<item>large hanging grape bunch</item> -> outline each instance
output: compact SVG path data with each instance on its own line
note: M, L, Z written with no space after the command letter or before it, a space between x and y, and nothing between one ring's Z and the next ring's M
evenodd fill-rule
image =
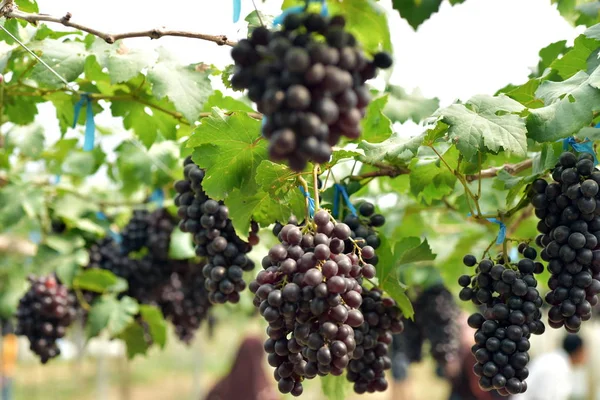
M351 238L345 242L346 246L346 251L351 251L355 242L361 247L370 246L376 249L380 246L381 242L376 228L382 227L385 223L385 216L375 213L375 206L369 202L363 202L358 207L358 215L349 214L342 220L351 228ZM372 265L377 265L378 261L377 255L369 261Z
M55 341L65 336L66 330L74 320L76 315L76 300L74 295L68 292L67 288L58 282L54 275L43 277L29 277L30 288L20 300L17 311L17 334L26 336L30 343L30 349L40 357L42 363L46 363L61 353Z
M476 343L471 350L477 361L473 371L479 377L479 386L484 390L496 389L499 394L506 396L525 392L528 388L525 380L529 373L526 366L529 361L528 351L530 347L529 337L533 334L542 334L545 328L541 318L540 308L543 302L536 287L537 283L534 274L543 272L543 264L533 261L537 255L536 250L523 244L518 247L525 257L516 264L507 263L501 255L495 262L490 259L482 259L479 263L473 255L464 256L464 264L475 269L474 276L462 275L459 279L459 283L463 288L459 295L462 300L471 302L482 307L482 313L472 314L468 320L468 325L477 330L474 337Z
M274 367L279 389L282 393L291 393L296 396L302 393L302 380L328 374L341 375L347 366L356 347L353 327L359 327L365 320L359 309L362 302L360 280L364 267L356 253L344 254L344 242L350 235L350 228L342 223L334 224L328 212L322 210L317 212L310 226L284 225L277 236L281 243L272 247L262 263L264 270L259 272L255 280L250 285L251 292L255 293L254 302L269 325L267 332L269 338L265 343L269 363Z
M392 298L383 298L381 290L374 288L370 290L363 287L362 295L363 299L360 309L364 317L364 321L360 327L354 328L354 337L356 344L356 348L353 353L352 358L348 366L347 379L354 383L354 391L359 394L367 392L372 393L376 391L386 391L388 383L385 377L385 370L390 369L392 364L389 354L388 346L393 343L393 334L400 334L403 330L402 313Z
M415 322L422 334L430 343L430 351L432 356L438 364L444 365L449 361L457 357L460 346L460 327L459 323L460 309L456 303L452 294L443 284L436 284L425 289L417 298L414 304L415 314Z
M303 170L309 160L319 163L328 162L333 147L343 135L354 140L360 136L360 122L371 97L364 82L376 76L377 68L389 68L393 62L387 53L378 53L369 61L353 35L345 31L345 19L340 15L330 19L313 13L287 15L281 30L272 32L263 27L256 28L248 39L240 40L231 52L236 68L230 82L235 89L248 89L248 96L265 116L262 131L263 135L270 140L269 153L273 161L287 160L291 168L297 171Z
M188 157L184 162L184 179L175 183L175 188L179 194L175 200L181 220L179 225L181 230L193 234L197 256L206 257L208 262L203 269L210 301L214 303L239 302L239 293L245 289L246 285L242 278L243 271L251 271L254 267L254 263L246 255L258 241L258 226L255 222L251 224L250 243L245 242L237 236L229 216L229 211L222 201L217 201L208 197L201 186L204 178L204 171L200 168Z
M582 322L591 318L592 306L597 305L600 291L600 251L597 250L600 238L600 199L599 191L600 173L594 166L593 157L587 153L583 153L578 156L570 152L563 152L552 172L553 183L548 183L541 178L532 183L533 196L530 201L535 208L535 214L540 220L537 227L541 233L536 240L543 249L540 256L549 263L547 267L551 275L547 284L551 290L546 296L546 300L552 307L548 312L549 325L554 328L565 327L571 334L579 331Z

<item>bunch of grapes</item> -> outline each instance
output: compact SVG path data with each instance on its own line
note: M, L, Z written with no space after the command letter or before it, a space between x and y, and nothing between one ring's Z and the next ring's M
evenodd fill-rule
M354 384L354 391L359 394L367 392L372 393L376 391L386 391L388 383L385 377L385 370L390 369L392 365L391 359L388 355L388 346L392 344L393 338L392 334L400 334L403 330L402 315L394 300L387 298L383 298L381 290L374 288L370 290L363 287L362 294L363 299L360 309L364 317L364 321L360 327L354 328L354 338L356 345L350 362L347 368L347 379Z
M301 227L294 224L286 224L277 232L280 243L273 246L262 262L263 269L249 286L254 295L254 304L268 323L267 333L269 337L265 343L269 364L275 368L275 376L280 391L298 396L302 393L302 379L311 379L318 375L342 375L356 348L353 328L359 328L365 320L359 308L362 303L362 277L372 278L375 274L375 267L362 261L374 257L374 249L366 245L362 250L357 247L352 253L344 253L344 241L348 239L351 231L346 224L333 222L328 212L320 209L309 226Z
M573 153L563 152L552 172L554 182L549 183L541 178L533 182L531 203L535 208L535 214L540 220L537 227L540 234L535 241L543 248L541 255L548 263L547 267L551 274L548 285L551 290L546 296L546 300L552 307L548 313L549 325L554 328L565 327L567 331L574 333L578 331L582 322L591 318L592 307L597 304L600 291L600 251L597 250L600 238L600 196L599 192L600 172L594 168L593 156L585 152L576 157Z
M67 290L65 286L59 283L55 277L51 275L44 277L29 277L30 288L20 300L17 311L17 334L26 336L30 343L30 349L40 357L42 363L46 363L61 353L56 343L56 340L65 336L66 330L74 320L77 312L75 296Z
M132 252L138 251L145 246L148 240L148 232L150 211L143 209L138 209L133 211L133 215L121 232L121 245L123 254L128 254Z
M360 122L370 101L370 94L364 82L376 76L377 68L389 68L393 61L387 53L376 53L372 60L367 59L353 35L345 31L345 19L340 15L330 19L313 13L301 14L290 14L284 19L282 30L273 32L263 27L256 28L248 39L241 40L230 52L235 63L235 72L230 81L234 89L248 89L248 96L265 116L262 132L270 141L269 154L273 161L287 160L292 170L303 171L309 159L319 163L327 162L331 156L332 148L342 136L357 140L361 132Z
M418 362L422 361L423 355L422 350L425 339L421 330L412 319L403 318L403 323L404 329L402 335L394 335L393 348L393 353L403 353L407 358L410 363Z
M370 246L376 249L380 246L381 242L376 228L382 227L385 223L385 218L383 215L375 213L375 206L369 202L364 202L358 207L359 215L348 214L343 221L351 228L351 237L358 245L362 247L366 245ZM352 250L354 243L351 239L345 242L347 252ZM370 261L373 265L377 265L378 261L376 256L374 259Z
M445 365L449 361L457 357L460 349L460 327L459 323L460 309L456 303L452 294L443 284L440 284L431 286L423 291L417 298L414 304L415 314L415 322L423 337L429 341L431 346L430 353L439 365Z
M474 337L476 344L471 348L477 362L473 370L479 378L479 385L484 390L496 389L499 394L506 396L525 392L528 388L525 380L529 373L527 367L529 360L528 351L530 347L529 337L533 334L542 334L545 330L540 311L543 301L536 287L537 283L534 274L543 272L543 264L534 261L538 253L531 247L521 243L519 250L525 257L516 264L505 264L506 260L501 255L496 262L489 259L483 259L478 263L473 255L464 256L464 264L470 267L476 266L475 276L463 275L459 278L459 283L463 288L458 296L462 299L483 307L483 313L472 314L468 319L468 325L477 330Z
M189 344L202 323L207 317L211 306L205 286L205 279L202 273L203 264L193 262L189 260L171 260L169 264L172 271L167 282L159 289L157 302L163 313L164 317L172 323L179 339L185 343Z
M203 271L210 301L214 303L238 302L240 297L238 293L245 289L246 285L242 278L243 272L254 269L254 263L246 255L258 241L258 225L253 221L248 244L238 237L229 218L229 211L222 201L218 202L208 197L201 187L205 174L188 156L184 162L184 179L175 183L175 188L179 193L174 202L178 207L178 214L181 219L179 226L182 231L192 233L196 247L196 254L207 259L208 263L204 266Z

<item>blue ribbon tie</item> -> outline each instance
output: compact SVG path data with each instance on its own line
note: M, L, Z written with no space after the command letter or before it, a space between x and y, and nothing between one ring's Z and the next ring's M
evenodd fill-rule
M303 186L299 186L299 188L304 197L308 199L309 205L309 214L310 218L314 217L315 209L315 204L314 200L309 193L305 191Z
M595 152L593 148L593 142L587 138L582 142L577 142L574 137L568 137L563 140L563 150L568 151L570 145L577 153L588 153L592 155L594 160L594 165L598 165L598 160L596 156ZM596 127L598 127L599 123Z
M241 12L241 0L233 0L233 22L236 23L239 21Z
M338 216L339 208L339 198L341 194L347 207L354 216L358 215L356 209L350 200L350 199L345 186L336 183L334 186L334 196L333 215Z
M487 221L494 223L499 225L499 231L496 242L497 245L504 243L504 242L506 238L507 228L505 224L501 221L495 218L486 218ZM467 216L472 216L472 214L468 212Z
M152 193L149 200L155 203L160 208L162 208L164 204L164 200L165 198L163 190L160 188L156 188Z
M91 99L88 93L84 93L74 107L74 115L73 128L75 128L78 120L81 109L84 106L86 106L86 117L85 132L83 150L85 151L89 151L93 150L94 146L95 136L95 125L93 112L92 103Z

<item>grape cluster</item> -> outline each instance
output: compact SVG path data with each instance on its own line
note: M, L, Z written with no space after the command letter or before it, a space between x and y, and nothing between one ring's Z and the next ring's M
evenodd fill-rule
M374 257L374 249L367 247L344 254L344 241L350 237L350 229L346 224L333 222L328 212L320 209L309 226L300 227L290 223L277 230L280 243L273 246L262 260L262 269L249 286L254 295L254 304L268 323L267 333L269 337L265 343L269 364L275 368L274 375L280 391L297 396L302 393L302 380L330 374L342 376L357 346L353 328L359 328L365 320L359 308L362 303L362 277L372 277L376 274L373 266L362 261Z
M132 216L126 225L121 231L121 244L123 254L128 254L139 250L146 245L149 236L148 233L150 211L144 209L133 210L133 214Z
M415 324L422 333L422 337L429 341L431 346L430 351L433 358L440 365L446 365L448 361L458 357L460 346L460 329L459 320L461 311L452 294L443 284L437 284L427 288L419 295L414 303L415 317Z
M351 235L350 237L355 241L350 240L345 241L346 248L346 252L350 252L354 246L354 241L360 246L363 247L367 245L377 249L381 243L378 233L375 228L382 227L385 223L385 218L383 215L375 213L375 206L369 202L364 202L358 207L359 215L348 214L343 220L351 229ZM375 258L369 261L375 266L378 262L378 257L373 257Z
M581 153L578 157L569 152L563 152L552 172L553 183L549 183L542 179L535 180L531 186L533 194L530 202L535 208L535 213L539 220L537 227L540 234L535 240L543 249L540 256L548 262L547 267L551 275L547 284L551 290L546 296L546 300L552 307L548 312L549 325L554 328L565 327L568 332L574 333L579 331L582 322L591 318L592 307L597 304L600 291L600 251L597 250L600 238L600 196L599 192L600 172L594 168L593 157L587 153Z
M254 269L254 263L246 255L258 241L258 225L253 221L248 244L238 237L229 217L229 211L222 201L217 201L208 197L201 186L206 172L200 168L188 157L184 162L184 179L175 183L175 188L179 194L174 201L178 208L178 214L181 219L179 226L182 231L192 233L196 247L196 254L207 259L208 263L203 267L203 272L206 279L205 284L209 294L209 298L212 303L238 302L240 297L239 292L245 289L246 285L242 278L243 272Z
M56 343L56 340L65 336L66 330L74 320L77 312L75 296L67 290L65 286L59 283L55 277L51 275L44 277L29 277L30 288L20 300L17 311L17 334L26 336L30 343L30 349L40 357L42 363L46 363L61 353Z
M529 360L528 351L530 347L529 337L533 334L542 334L545 330L540 311L543 301L536 287L537 283L534 274L543 272L543 264L534 261L537 256L536 250L522 243L518 250L525 256L516 265L506 264L506 260L501 254L495 264L491 259L483 259L478 263L473 255L464 256L464 264L471 267L477 265L475 276L463 275L459 278L459 283L463 288L458 296L465 301L471 300L474 304L483 306L483 313L472 314L468 319L468 325L477 330L474 337L476 344L471 348L477 362L474 368L475 374L480 377L479 384L483 390L497 389L498 393L505 396L524 392L528 389L525 380L529 373L527 367Z
M370 101L370 93L364 82L376 76L377 68L389 68L393 61L387 53L377 53L370 61L358 45L354 36L344 30L345 20L341 15L330 19L313 13L302 14L290 14L284 19L282 30L273 32L263 27L256 28L248 39L240 40L231 53L236 68L231 82L233 89L248 89L248 96L265 116L262 131L263 135L270 140L269 153L273 161L287 160L291 168L297 171L303 170L309 160L319 163L328 162L333 147L343 135L356 140L360 135L360 122Z
M189 260L169 260L169 266L172 271L167 282L159 288L156 301L161 309L165 318L171 322L179 339L185 343L189 344L203 321L208 317L208 313L212 305L208 299L208 294L205 287L205 280L202 270L203 264L196 263Z
M410 363L421 362L423 357L423 352L422 352L425 339L421 330L412 319L403 318L404 329L402 335L394 335L393 349L393 353L403 353L407 358Z
M362 294L363 299L360 309L364 317L364 321L360 327L354 328L354 338L356 345L350 362L347 368L347 379L354 384L354 391L359 394L367 392L372 393L376 391L386 391L388 383L385 377L385 370L390 369L392 365L391 359L388 355L388 347L393 341L393 334L400 334L403 330L402 315L394 300L382 297L382 291L374 288L370 290L363 287Z

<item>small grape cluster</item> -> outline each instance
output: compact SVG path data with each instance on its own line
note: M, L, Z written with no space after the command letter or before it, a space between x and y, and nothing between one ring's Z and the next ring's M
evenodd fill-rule
M344 254L344 241L348 239L351 231L346 224L333 222L328 212L320 209L306 227L289 223L277 230L280 243L273 246L262 262L263 269L250 284L250 290L254 295L254 304L268 324L267 333L269 337L265 343L269 364L275 368L274 375L280 391L297 396L302 394L302 379L311 379L318 375L343 375L357 346L352 328L359 328L365 320L359 308L362 303L362 277L375 276L375 268L362 260L374 256L374 249L367 247L354 249L352 253Z
M543 272L544 266L535 260L538 252L533 248L521 243L518 250L525 256L516 265L507 263L508 259L501 254L495 263L492 259L483 259L478 263L474 255L464 256L464 264L470 267L476 266L475 276L463 275L459 278L459 284L463 287L458 296L463 300L472 302L483 307L483 313L472 314L468 319L468 325L477 330L474 336L475 342L472 351L477 361L473 371L479 377L479 386L486 391L496 389L500 395L507 396L525 392L528 388L525 380L529 373L527 367L529 360L528 351L530 347L529 337L533 334L542 334L545 330L540 311L543 301L536 287L537 283L534 274Z
M422 335L422 337L430 342L430 352L435 361L442 366L446 365L449 361L458 357L460 346L460 329L459 320L461 311L452 294L443 284L437 284L427 288L419 295L414 303L415 317L415 323Z
M133 215L125 226L121 231L121 246L123 254L127 254L138 251L145 246L148 240L148 232L150 211L143 209L137 209L133 211Z
M375 228L382 227L385 223L385 216L375 213L375 206L369 202L364 202L359 205L358 209L359 215L348 214L343 220L351 229L351 240L346 240L346 252L352 251L355 242L361 247L370 246L376 249L380 246L381 242L379 235ZM379 262L377 257L369 261L375 266Z
M77 313L75 296L67 290L65 286L59 283L53 275L44 277L29 277L30 288L20 300L17 311L17 334L26 336L30 343L30 349L40 357L42 363L46 363L61 353L55 341L65 336L66 330L74 320Z
M254 267L254 263L246 255L258 241L258 225L252 222L248 244L238 237L229 217L229 211L222 201L217 201L209 198L202 188L202 184L205 174L204 170L200 168L188 157L184 162L184 179L175 183L175 188L179 194L174 201L178 208L178 214L181 219L179 226L182 231L192 233L196 247L196 254L201 257L206 257L208 262L203 269L210 301L214 303L238 302L240 297L239 293L245 289L246 285L242 278L243 271L251 271Z
M236 67L230 81L234 89L248 89L248 96L265 116L262 131L263 135L270 140L269 150L270 158L275 161L287 160L293 170L300 171L305 168L308 160L320 163L328 162L333 147L342 136L357 140L361 132L360 122L370 101L370 93L364 82L375 77L378 68L389 68L392 63L391 57L383 52L375 54L372 60L367 59L353 35L345 31L345 19L339 15L330 19L313 13L287 15L281 30L273 32L263 27L256 28L248 39L240 40L231 52Z
M552 307L548 312L549 325L554 328L564 327L569 332L574 333L579 331L582 322L591 318L593 306L597 304L600 291L600 251L597 250L600 238L600 196L599 191L600 171L594 168L593 156L584 152L578 157L570 152L563 152L552 172L554 182L550 183L542 179L535 180L531 186L533 194L530 202L535 208L535 213L539 220L537 227L540 234L535 240L543 249L540 256L548 262L547 268L551 274L548 284L551 291L546 294L546 300Z
M409 363L417 363L422 361L423 357L423 347L425 340L423 333L413 320L405 318L403 318L404 329L402 335L394 335L393 350L393 354L401 353L405 355Z
M375 288L367 289L363 287L362 294L363 299L360 309L364 317L364 321L360 327L354 328L354 338L356 345L350 362L347 368L347 379L354 384L354 391L359 394L367 392L372 393L376 391L386 391L388 383L385 377L385 370L390 369L392 365L389 355L388 347L393 341L393 334L400 334L404 329L401 310L397 306L394 300L390 298L384 298L381 291Z
M205 287L205 278L202 272L203 264L194 262L190 260L169 260L169 268L173 271L165 284L159 288L157 302L163 313L164 317L172 323L175 329L175 333L182 342L189 344L202 323L207 317L212 305L208 299L208 294Z

